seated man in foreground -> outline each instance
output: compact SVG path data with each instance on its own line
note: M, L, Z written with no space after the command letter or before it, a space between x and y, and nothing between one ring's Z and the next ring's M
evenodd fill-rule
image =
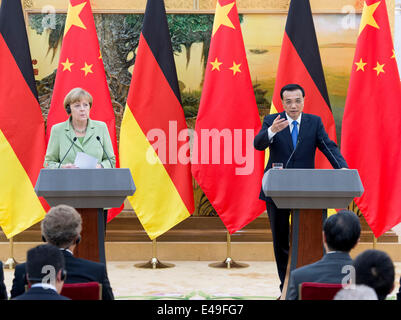
M97 282L102 285L102 300L113 300L114 296L110 284L107 273L106 266L102 263L95 262L80 258L74 257L73 253L76 246L80 241L81 237L80 235L82 228L82 220L80 214L72 207L65 205L60 205L51 208L42 221L41 225L42 235L45 241L58 247L61 251L65 260L66 269L68 276L65 283L72 283ZM25 267L25 263L16 265L11 293L12 298L24 293L24 287L26 284Z
M342 283L349 273L349 270L343 270L345 266L352 266L353 262L349 253L357 244L361 233L361 228L359 219L353 211L342 210L328 218L325 222L323 228L323 243L325 250L325 254L322 259L312 264L301 267L292 271L289 283L287 299L292 300L298 299L298 295L299 285L304 282L329 283Z
M60 294L66 277L64 257L58 248L49 244L44 244L31 249L27 251L26 276L30 287L28 291L17 297L13 300L70 300L70 299L61 295Z

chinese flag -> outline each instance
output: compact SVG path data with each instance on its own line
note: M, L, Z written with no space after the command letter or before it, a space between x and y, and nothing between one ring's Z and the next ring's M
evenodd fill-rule
M72 88L80 87L89 92L93 98L93 103L90 112L91 119L102 121L106 123L109 131L116 157L116 167L119 167L118 150L116 136L114 111L112 105L96 31L90 1L76 0L70 0L65 24L63 41L59 61L52 98L47 120L46 140L49 139L53 125L67 120L68 116L64 108L63 103L65 97ZM109 210L108 215L108 222L119 213L120 213L123 207Z
M280 91L283 86L292 83L296 83L304 87L305 93L304 108L303 112L313 114L321 117L325 129L330 139L336 142L336 137L335 124L330 104L315 31L309 0L293 0L290 4L283 39L273 97L273 101L270 113L282 112L283 108L280 95ZM317 149L315 160L315 164L316 168L333 168L326 157Z
M33 72L30 52L24 19L20 1L10 0L2 0L0 11L0 145L0 225L8 239L25 230L45 217L45 211L34 190L35 184L44 160L45 150L45 133L44 122L38 100ZM44 200L43 204L47 206Z
M136 193L128 198L139 220L150 238L155 239L191 215L194 210L194 203L192 181L190 169L189 136L182 106L165 9L163 0L148 0L146 8L143 26L139 42L131 84L121 126L120 137L120 152L121 166L130 168L136 187Z
M205 79L195 129L195 136L192 161L192 172L196 180L225 225L230 234L236 232L256 218L265 210L264 203L259 198L261 183L263 175L263 165L264 153L254 149L253 144L254 137L260 129L261 125L248 67L236 3L232 0L219 0L217 2Z
M378 237L396 225L401 222L401 168L400 164L401 156L401 93L400 80L395 57L385 1L370 1L365 1L364 5L348 91L342 126L342 152L350 168L357 169L364 187L364 192L362 196L354 199L376 237Z

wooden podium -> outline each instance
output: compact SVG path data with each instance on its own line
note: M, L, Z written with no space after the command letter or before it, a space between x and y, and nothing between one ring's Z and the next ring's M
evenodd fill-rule
M81 234L82 238L75 250L74 255L78 257L94 261L106 263L104 240L105 233L104 218L104 208L113 208L120 207L127 196L133 195L135 191L135 186L129 169L121 168L116 168L112 169L41 169L35 188L36 195L44 197L50 206L55 206L60 204L64 204L72 206L81 214L82 220L82 230Z
M271 197L278 208L286 208L291 209L291 225L289 258L285 281L281 297L286 299L291 271L302 266L315 262L322 258L324 252L322 234L322 227L327 215L327 208L346 208L353 199L362 195L363 187L357 170L311 169L270 169L264 175L262 184L263 192L267 197Z

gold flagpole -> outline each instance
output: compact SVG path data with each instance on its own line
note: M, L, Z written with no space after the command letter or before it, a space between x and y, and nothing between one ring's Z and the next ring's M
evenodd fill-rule
M235 268L244 268L249 266L248 264L242 263L238 263L234 261L231 257L231 236L228 231L227 234L227 258L222 262L213 263L209 264L209 267L218 268L224 268L228 269Z
M7 260L4 265L4 268L10 269L14 269L17 263L15 259L14 258L14 241L12 236L9 240L10 253L10 257Z
M152 242L152 257L148 262L144 263L136 264L135 267L140 268L153 269L170 268L175 266L174 264L168 263L163 263L158 260L157 255L157 244L156 239L153 239Z

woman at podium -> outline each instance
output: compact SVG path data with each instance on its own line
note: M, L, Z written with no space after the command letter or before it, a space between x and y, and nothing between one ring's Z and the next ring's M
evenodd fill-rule
M69 117L66 121L57 124L52 127L46 154L44 164L44 168L79 168L76 164L77 154L82 155L90 162L96 158L97 162L93 167L100 168L114 168L116 160L107 126L104 122L91 120L89 114L93 100L92 96L86 91L80 88L73 88L66 96L64 100L64 107Z

